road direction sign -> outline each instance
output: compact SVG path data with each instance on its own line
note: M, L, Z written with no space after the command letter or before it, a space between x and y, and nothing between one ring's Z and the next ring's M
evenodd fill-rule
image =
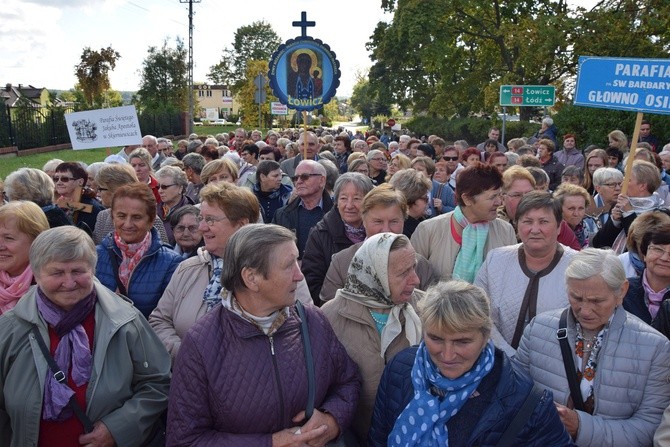
M502 85L500 88L500 106L539 106L537 107L553 106L555 102L555 87L543 85Z
M587 57L581 56L579 60L579 68L576 86L574 104L582 106L611 109L664 114L670 114L670 59L644 59L593 57Z

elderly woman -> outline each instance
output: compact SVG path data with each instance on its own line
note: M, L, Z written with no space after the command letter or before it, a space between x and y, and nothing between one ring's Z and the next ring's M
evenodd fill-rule
M558 243L562 211L560 203L547 192L531 191L522 198L517 208L516 217L518 232L521 244L497 248L490 251L476 277L475 284L483 288L491 298L492 316L494 324L493 339L497 346L512 356L517 348L525 326L536 314L567 306L564 281L564 273L570 260L577 251Z
M367 238L382 232L390 232L396 234L402 234L407 210L407 201L404 194L386 183L373 189L365 196L361 208L361 214ZM356 252L364 242L360 242L333 255L332 259L324 280L320 294L321 301L325 302L333 299L338 289L344 287L349 266ZM423 256L416 254L417 265L416 270L420 280L419 289L424 290L436 281L432 267Z
M160 202L161 199L159 194L158 181L153 177L152 156L146 149L141 147L132 151L128 157L129 162L135 172L139 182L148 185L152 191L156 202Z
M477 149L472 147L465 150L461 156L462 160L461 162L464 167L475 166L479 163L481 163L481 152Z
M221 283L228 293L223 301L195 324L185 337L174 367L168 416L168 446L188 446L203 442L213 445L239 446L284 445L323 445L336 438L350 426L356 406L360 385L355 363L350 359L322 313L313 306L296 305L295 289L303 277L297 262L298 254L294 234L289 230L273 224L251 224L240 229L229 240L225 250Z
M96 193L86 186L88 175L86 171L79 163L73 162L64 162L57 166L53 177L55 188L56 205L63 209L71 220L73 224L83 229L89 234L93 233L98 213L104 209L102 205L96 198ZM77 197L77 191L79 191L79 197Z
M612 208L616 205L618 195L620 194L624 176L620 171L614 168L606 168L598 168L592 175L592 183L596 193L593 202L593 208L589 210L589 214L593 215L600 229L609 219Z
M369 166L367 160L364 158L359 158L351 161L348 165L348 172L353 172L360 173L369 178Z
M641 245L645 236L653 231L658 227L666 223L670 222L670 210L664 209L660 209L642 215L634 220L629 229L626 243L627 251L618 255L621 261L628 279L640 277L645 268L645 264L642 258L641 251Z
M657 167L652 163L641 160L634 160L626 197L620 193L617 198L617 204L612 210L610 218L596 234L593 239L593 246L597 248L611 247L619 254L625 249L625 237L631 224L638 215L662 207L663 201L655 192L661 184L660 174Z
M100 201L107 208L98 213L95 229L93 233L93 240L98 245L109 233L114 231L114 227L111 210L113 195L118 188L138 181L135 172L129 164L109 164L100 169L96 177L96 182L98 186ZM153 226L158 232L163 243L168 243L168 237L163 224L160 218L156 216Z
M558 201L562 209L562 218L569 226L574 233L579 243L579 247L587 247L591 239L598 230L596 222L592 217L586 215L586 210L590 205L592 198L583 187L571 184L561 184L559 188L554 192L554 196Z
M326 213L323 218L310 232L306 244L301 267L309 288L314 303L320 304L319 294L332 257L336 253L356 243L363 241L366 236L360 211L363 200L366 194L373 188L371 180L361 174L349 172L341 175L337 180L334 188L335 206Z
M264 223L271 223L277 209L281 208L287 204L293 190L292 185L287 185L282 183L282 172L278 162L271 160L264 160L258 164L256 172L256 182L253 186L252 190L260 204Z
M358 367L362 378L361 396L354 420L354 430L361 445L365 445L379 380L386 364L400 351L419 342L421 335L421 325L414 308L424 292L415 289L419 284L419 278L415 270L416 264L415 252L406 236L393 233L380 233L370 237L359 247L350 264L346 281L343 288L337 291L334 299L323 306L323 311L331 324L336 335Z
M649 324L656 319L660 307L670 296L670 237L670 223L664 219L664 223L660 223L644 234L638 248L640 260L644 263L644 267L639 277L628 277L629 287L623 302L624 309ZM652 214L666 215L663 213L655 212L646 214L638 219L640 219ZM665 324L667 325L667 314Z
M46 216L50 228L66 225L71 225L72 223L66 213L53 203L55 187L52 178L42 171L34 168L21 168L7 175L4 184L4 190L8 201L25 200L30 201L38 205L42 210Z
M401 153L397 153L392 156L389 164L385 181L388 182L393 175L400 170L405 169L409 169L411 166L411 160L405 155Z
M238 166L230 159L225 157L220 159L214 160L206 164L202 169L200 177L204 185L213 184L220 181L224 181L232 184L236 184L239 177L238 174Z
M50 228L47 219L43 211L34 203L27 201L12 201L0 207L0 315L12 309L34 282L33 272L29 263L29 251L32 243L38 235Z
M4 446L26 446L49 445L142 446L148 441L161 414L166 408L170 377L169 356L147 323L126 299L113 293L94 280L93 272L96 264L96 251L92 240L81 230L71 226L64 226L42 232L31 245L29 259L38 285L29 290L11 311L0 318L0 379L4 391L0 398L0 444ZM45 356L53 357L55 365L51 369ZM74 407L79 407L81 416L73 412Z
M160 218L163 223L170 245L175 245L175 240L172 227L170 221L170 214L184 206L194 204L193 200L185 194L186 187L188 183L185 172L178 168L173 166L166 166L156 171L156 178L158 182L159 195L161 199L156 206L156 215Z
M369 176L372 181L374 185L379 185L385 182L386 173L387 165L387 160L385 155L382 151L375 149L368 152L366 157L368 162L369 168Z
M496 168L490 165L476 164L460 171L456 193L456 200L458 205L454 211L427 220L419 224L412 237L412 242L417 252L427 258L439 278L448 279L452 277L472 282L486 255L492 248L516 244L516 238L513 227L508 223L496 218L498 208L502 203L502 177Z
M203 236L199 229L198 217L200 213L200 209L193 205L185 205L170 214L170 222L175 239L174 251L185 259L189 258L197 254L197 249L203 245Z
M430 193L432 185L428 177L421 172L414 169L405 169L397 172L390 180L391 185L405 195L407 202L408 210L403 229L403 234L410 238L419 224L427 218L427 213L429 209Z
M373 447L392 446L448 446L498 445L502 438L509 437L507 445L530 446L567 446L572 445L553 404L551 392L537 390L529 376L518 369L501 350L495 348L489 337L492 325L488 298L482 289L462 281L442 282L430 288L418 305L423 329L423 339L418 347L411 347L398 354L387 366L382 376L377 394L368 445Z
M111 211L115 231L107 235L97 247L98 261L96 268L96 276L100 282L111 290L118 291L129 298L146 318L154 309L163 291L167 286L174 271L183 258L167 246L162 245L158 233L153 227L156 214L156 203L150 189L145 185L138 182L118 188L114 194Z
M621 304L629 286L620 261L612 251L587 248L576 254L566 270L567 293L570 307L540 314L526 327L515 359L531 376L537 385L552 391L561 419L578 446L651 446L654 432L659 424L663 411L670 403L670 382L668 378L668 365L670 361L670 341L645 323L627 313Z

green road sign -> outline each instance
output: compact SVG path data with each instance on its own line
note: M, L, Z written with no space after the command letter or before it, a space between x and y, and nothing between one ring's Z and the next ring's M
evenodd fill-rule
M553 106L555 102L555 87L542 85L502 85L500 88L500 106Z

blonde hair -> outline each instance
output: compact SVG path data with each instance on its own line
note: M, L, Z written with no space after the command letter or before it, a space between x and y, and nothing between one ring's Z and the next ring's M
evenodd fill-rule
M460 280L453 280L440 282L430 287L426 292L425 296L418 304L422 325L424 329L430 328L437 331L450 333L465 332L476 330L488 337L490 335L493 323L490 314L490 300L482 288Z
M32 201L18 200L16 201L11 201L4 205L0 206L0 223L5 224L9 219L14 219L16 227L20 232L27 235L33 240L41 233L49 229L49 224L45 214L41 208Z

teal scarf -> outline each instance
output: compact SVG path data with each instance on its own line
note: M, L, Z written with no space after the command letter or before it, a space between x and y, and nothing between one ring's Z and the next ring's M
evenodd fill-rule
M457 256L452 275L453 279L460 279L473 284L476 275L484 260L484 249L488 236L489 226L489 222L470 223L462 212L461 207L457 206L453 213L453 217L459 225L463 227L461 248Z

